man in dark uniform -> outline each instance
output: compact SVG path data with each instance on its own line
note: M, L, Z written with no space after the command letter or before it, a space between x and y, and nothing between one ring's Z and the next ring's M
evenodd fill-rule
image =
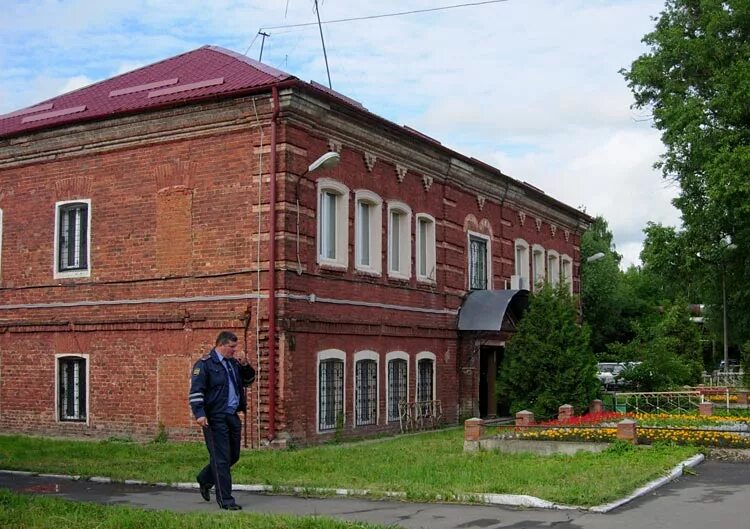
M216 484L216 500L221 508L231 510L240 510L241 506L236 503L232 495L231 466L239 460L241 437L241 422L236 412L246 410L246 397L244 389L252 383L255 377L255 370L244 360L238 360L234 358L238 344L236 335L228 331L222 331L217 337L214 348L198 360L193 367L189 402L197 423L201 426L211 461L200 472L197 477L201 495L206 501L210 501L210 489Z

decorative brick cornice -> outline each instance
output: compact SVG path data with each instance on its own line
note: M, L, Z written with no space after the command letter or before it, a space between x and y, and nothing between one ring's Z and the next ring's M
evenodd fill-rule
M91 193L92 178L90 176L82 175L62 179L55 182L55 190L57 199L78 198L89 197Z
M476 197L477 202L479 210L482 211L486 201L486 197L482 195L478 194Z
M340 154L342 149L342 142L329 138L328 141L328 147L329 151L334 152L336 152Z
M369 172L373 172L372 171L376 162L377 158L375 154L369 152L365 152L364 155L365 164Z
M399 183L402 183L404 179L407 172L407 167L406 167L402 165L396 164L395 169L397 177Z
M429 191L429 190L433 183L433 177L426 175L422 175L422 180L423 186L426 192Z

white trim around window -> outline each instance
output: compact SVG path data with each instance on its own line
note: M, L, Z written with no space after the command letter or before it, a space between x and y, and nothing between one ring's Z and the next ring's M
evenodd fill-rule
M320 265L343 269L348 268L349 188L337 181L321 177L317 182L317 251L318 261Z
M548 250L547 255L547 276L549 284L556 287L559 283L560 277L560 260L558 252L552 250Z
M326 428L321 428L321 415L322 403L320 398L321 392L321 373L320 368L322 363L328 360L337 360L343 362L342 371L342 378L340 386L336 385L333 387L337 394L333 396L333 403L326 403L326 406L333 404L333 411L336 412L337 402L339 398L343 422L345 425L346 419L346 355L344 351L333 349L329 349L318 352L316 366L316 429L317 433L327 433L335 430L337 418L334 418L333 424Z
M532 271L533 283L532 288L535 292L546 280L545 267L545 251L544 247L538 244L534 244L532 248Z
M403 360L406 362L406 379L405 398L407 403L409 400L409 375L410 365L408 353L401 351L394 351L386 354L385 371L385 375L386 397L385 401L386 405L386 417L389 422L400 420L396 405L396 410L395 414L391 412L393 411L390 400L392 397L391 381L390 372L391 372L390 365L392 361Z
M435 221L434 217L425 213L420 213L416 215L416 276L418 281L424 282L435 283L436 279L436 260Z
M400 279L409 279L411 276L411 224L412 212L408 205L402 202L396 201L388 201L388 276Z
M529 278L529 244L523 239L518 238L514 242L514 271L515 285L512 277L511 288L514 289L531 289Z
M355 190L355 268L360 271L373 274L380 275L382 268L382 198L369 190Z
M55 203L55 214L53 256L53 279L90 277L91 267L91 237L92 227L91 223L92 215L91 199L79 199L75 200L59 201ZM66 237L65 247L61 249L61 214L66 208L70 208L79 203L85 210L85 214L71 216L72 220L76 225L69 225L68 234L72 235L72 241L70 236ZM70 254L63 259L61 252L70 249ZM72 221L66 218L66 222Z
M54 385L55 389L55 418L57 422L88 424L91 415L90 410L90 360L88 354L55 354L54 359L55 365L54 369L55 377ZM60 396L63 390L60 386L61 378L60 368L61 360L65 359L76 360L82 360L84 365L84 390L83 394L75 393L73 399L78 402L74 406L80 407L82 401L84 407L83 418L75 416L76 412L72 410L73 415L66 417L61 417L61 407ZM78 373L71 373L71 377L80 388L80 372Z
M379 356L376 352L368 350L355 352L354 357L353 377L354 383L354 410L355 414L354 421L355 426L364 426L372 424L379 424L380 380L379 372L380 367ZM359 361L374 361L376 377L375 384L375 392L374 413L375 411L374 423L362 421L359 415L360 401L360 397L359 392L362 385L357 377L357 366Z
M480 233L471 231L467 231L466 247L467 249L467 286L468 290L484 289L493 290L492 259L491 238L487 235ZM484 267L484 272L485 276L484 281L484 286L480 288L481 278L478 279L479 283L476 283L473 275L476 271L481 272L477 267L478 263L472 263L472 256L471 243L472 239L484 242L486 251Z
M561 254L561 279L566 282L568 288L571 295L573 294L573 261L571 257L566 254Z

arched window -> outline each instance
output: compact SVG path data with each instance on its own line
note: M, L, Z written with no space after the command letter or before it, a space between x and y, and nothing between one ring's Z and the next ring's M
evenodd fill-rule
M329 179L319 179L317 183L318 187L317 236L318 264L333 266L339 268L346 268L348 264L348 209L349 191L347 187L340 183Z
M399 420L399 404L402 402L408 402L408 381L409 359L408 354L404 352L391 352L386 355L387 373L387 391L388 421L394 421Z
M318 430L322 432L335 429L344 424L345 414L344 390L345 384L345 352L338 350L325 350L318 353Z
M355 269L376 274L381 274L382 206L382 199L375 193L365 190L356 190L355 197Z
M355 371L355 425L357 426L377 424L378 412L378 354L372 351L361 351L356 353L354 357Z
M388 271L389 275L396 278L407 279L411 277L411 209L405 204L401 202L391 201L388 204Z

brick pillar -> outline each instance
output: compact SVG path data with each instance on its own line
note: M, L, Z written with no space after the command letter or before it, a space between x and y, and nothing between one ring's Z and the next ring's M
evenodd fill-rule
M465 441L479 441L483 434L484 426L484 421L479 418L472 418L465 421L465 433L464 437Z
M637 444L637 425L635 421L628 419L620 421L617 425L617 439L622 440L629 442L633 444Z
M750 392L749 392L745 390L740 390L737 395L738 399L738 404L747 405L748 403L748 396Z
M524 427L531 426L534 422L534 416L533 412L527 410L523 410L516 413L515 418L515 427Z
M699 415L702 416L711 416L713 413L713 402L707 401L709 402L703 402L699 404Z
M573 406L568 404L564 404L559 407L558 414L558 420L562 420L561 421L570 419L573 417L574 411Z
M590 414L599 414L603 412L603 404L602 400L598 399L596 399L591 402L589 409Z

